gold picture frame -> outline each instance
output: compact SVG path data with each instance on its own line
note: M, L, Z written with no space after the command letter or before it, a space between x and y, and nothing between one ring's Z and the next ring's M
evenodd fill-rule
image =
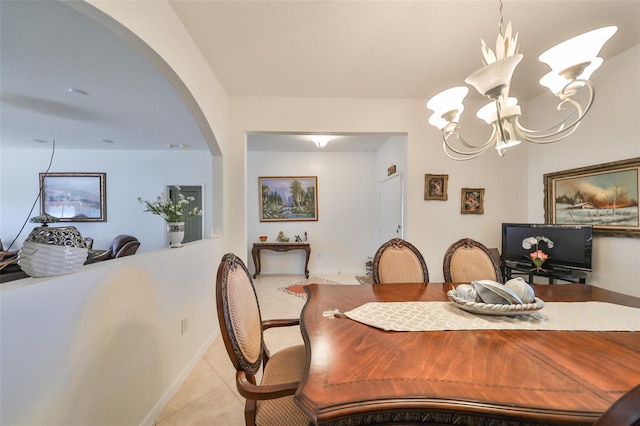
M446 201L448 198L448 174L425 174L424 200L439 200Z
M291 176L285 177L272 176L268 177L259 177L259 188L260 222L308 221L318 221L318 207L317 176Z
M40 214L48 214L58 218L60 222L106 222L106 173L40 173Z
M601 235L619 237L640 237L640 213L638 204L640 200L640 157L545 174L544 179L545 206L545 224L592 225L594 235Z
M461 214L484 214L484 206L485 188L461 188Z

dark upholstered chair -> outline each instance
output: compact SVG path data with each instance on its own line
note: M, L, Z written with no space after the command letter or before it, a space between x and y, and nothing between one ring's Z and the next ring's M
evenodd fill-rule
M482 244L470 238L463 238L452 244L446 251L443 262L443 273L445 282L470 282L474 280L478 280L487 279L502 283L504 281L500 267L497 259L492 255L491 251Z
M259 304L250 275L242 260L228 252L222 259L218 269L216 283L216 299L219 324L227 352L236 370L236 383L239 393L246 399L245 410L246 425L307 425L310 420L294 402L293 398L303 374L306 361L306 350L304 344L285 348L271 355L264 340L263 331L271 327L292 326L299 325L299 319L275 319L262 321ZM257 385L256 376L262 366L262 381Z
M92 250L93 248L93 242L94 242L93 238L87 237L86 238L85 236L84 241L86 244L87 249Z
M374 257L372 271L374 284L389 283L429 283L429 278L428 269L425 261L421 253L410 243L400 238L394 238L383 244L377 251Z
M640 384L639 384L626 393L611 406L600 418L593 426L640 426Z
M134 255L140 246L140 241L136 238L130 235L123 234L115 237L110 246L106 251L90 258L84 263L93 263L127 256Z

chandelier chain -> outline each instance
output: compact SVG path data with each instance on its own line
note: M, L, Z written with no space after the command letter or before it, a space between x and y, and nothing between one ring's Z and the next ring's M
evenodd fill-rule
M504 1L500 0L497 2L499 3L498 18L498 33L502 36L504 36L503 29L503 2Z

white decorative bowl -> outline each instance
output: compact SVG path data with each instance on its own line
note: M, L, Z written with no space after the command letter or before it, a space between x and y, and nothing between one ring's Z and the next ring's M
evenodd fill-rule
M86 243L77 229L73 226L61 227L43 227L36 227L25 241L18 254L18 263L23 271L31 277L42 277L66 274L74 272L82 266L88 257L88 251Z
M545 302L542 300L536 297L534 303L520 304L493 304L468 301L459 297L454 289L447 292L448 299L457 307L468 312L486 315L514 316L532 313L545 307Z
M18 255L18 263L23 271L31 277L42 277L66 274L74 272L82 266L86 260L88 255L88 248L83 248L71 247L37 243L25 241Z

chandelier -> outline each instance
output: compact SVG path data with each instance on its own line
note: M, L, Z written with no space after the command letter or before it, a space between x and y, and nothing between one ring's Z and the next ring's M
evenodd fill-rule
M466 141L459 133L459 119L464 109L463 100L470 90L465 85L448 89L434 96L425 105L434 112L429 119L430 124L443 132L443 149L446 155L455 160L468 160L478 157L493 146L502 157L508 148L518 145L523 141L541 144L557 142L574 133L592 105L594 98L594 89L589 79L595 70L603 63L603 59L597 56L602 47L617 30L617 26L608 26L585 33L563 42L541 54L538 59L550 67L551 71L540 79L540 84L548 88L558 99L557 111L567 111L567 115L556 124L544 130L533 130L523 127L519 121L521 110L517 98L509 96L512 75L523 57L518 51L518 33L513 34L510 21L503 32L502 0L499 0L498 33L495 52L488 47L485 41L481 39L481 48L485 66L465 78L465 83L472 85L481 94L492 101L477 111L476 116L492 126L492 134L486 142L478 145ZM584 89L588 94L579 98L575 96Z

